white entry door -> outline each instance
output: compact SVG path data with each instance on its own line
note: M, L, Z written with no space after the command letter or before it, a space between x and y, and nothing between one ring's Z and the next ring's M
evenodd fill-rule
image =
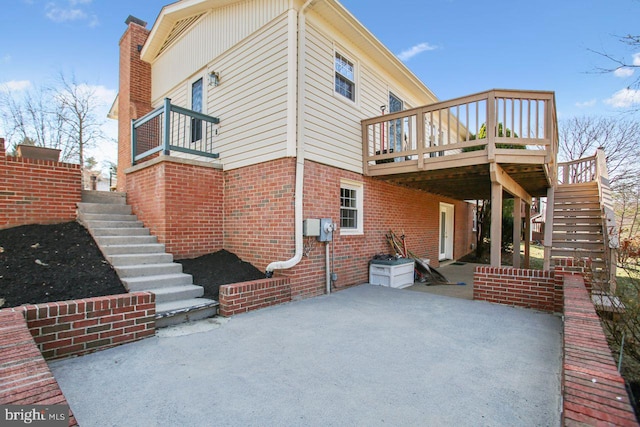
M439 239L439 260L453 259L454 233L454 206L446 203L440 203L440 216Z

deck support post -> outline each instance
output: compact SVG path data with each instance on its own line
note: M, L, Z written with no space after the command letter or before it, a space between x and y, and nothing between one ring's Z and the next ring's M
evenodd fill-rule
M530 254L531 232L531 204L525 204L524 231L524 259L523 268L528 269L530 268Z
M515 268L520 268L520 249L522 229L522 199L518 196L514 197L513 224L513 253L512 266Z
M496 267L501 266L501 249L502 227L502 208L503 188L501 184L497 182L491 182L491 212L490 247L491 266Z

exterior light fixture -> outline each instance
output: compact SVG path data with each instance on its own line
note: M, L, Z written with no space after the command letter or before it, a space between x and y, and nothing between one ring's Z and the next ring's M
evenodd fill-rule
M216 87L218 86L220 82L219 73L215 72L216 71L212 71L208 74L209 80L209 85L212 86Z

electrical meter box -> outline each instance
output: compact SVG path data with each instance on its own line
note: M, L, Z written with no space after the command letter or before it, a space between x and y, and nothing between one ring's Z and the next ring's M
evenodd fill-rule
M317 241L324 242L332 241L333 225L331 218L321 218L320 221L320 234Z
M307 219L303 221L303 235L309 237L316 237L320 236L320 219Z

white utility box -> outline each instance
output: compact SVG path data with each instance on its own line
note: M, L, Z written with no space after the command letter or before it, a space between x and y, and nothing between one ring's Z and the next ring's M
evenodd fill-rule
M413 285L414 281L414 261L411 259L402 258L395 260L371 260L369 267L369 283L373 285L378 285L396 288L404 288Z

